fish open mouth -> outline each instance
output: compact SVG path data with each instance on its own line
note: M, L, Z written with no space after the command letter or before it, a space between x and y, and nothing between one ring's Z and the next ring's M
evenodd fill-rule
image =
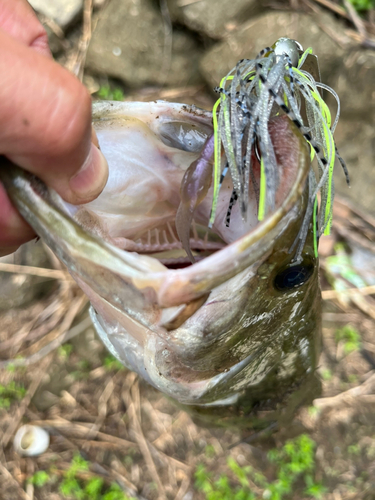
M268 410L268 400L276 391L282 396L288 394L295 379L314 374L317 361L319 329L319 292L315 236L329 229L333 196L332 171L336 150L329 126L330 117L313 80L299 70L308 56L308 50L294 61L289 56L290 41L281 39L279 44L263 49L254 60L243 60L220 82L220 97L211 112L184 105L159 101L151 103L106 102L94 104L93 119L100 146L109 164L109 180L98 199L83 206L70 206L40 181L20 169L0 165L0 176L17 208L65 265L92 303L91 314L96 330L111 353L157 388L183 404L230 406L242 400L250 411L262 400ZM299 92L309 106L305 126L295 96ZM319 170L317 178L311 167L312 149L316 155Z
M108 184L98 199L84 206L73 209L76 220L84 226L120 249L156 258L169 269L187 268L191 263L180 237L181 229L175 219L181 204L181 187L186 171L200 156L204 146L213 134L211 113L190 106L161 102L151 103L98 103L94 109L94 123L101 148L109 163L110 173ZM191 220L182 221L182 230L188 234L188 243L195 261L199 262L219 251L259 226L259 211L260 164L255 146L252 153L253 174L249 181L249 198L246 216L241 213L239 205L233 197L233 183L229 173L222 179L214 224L209 227L213 190L210 179L206 196L196 208ZM277 161L278 186L275 198L275 211L282 205L295 182L297 177L301 144L298 134L287 117L274 117L270 122L269 129Z

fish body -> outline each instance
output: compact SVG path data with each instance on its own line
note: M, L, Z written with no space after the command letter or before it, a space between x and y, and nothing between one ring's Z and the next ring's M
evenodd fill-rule
M191 164L197 160L204 145L212 134L212 114L195 107L158 101L153 103L99 103L94 106L93 116L100 146L109 163L109 182L97 200L80 207L69 205L39 180L2 159L0 176L13 202L24 217L64 264L92 302L91 316L97 332L111 353L125 365L179 404L195 413L227 423L253 425L276 420L286 408L293 408L309 396L313 397L319 384L315 374L320 346L320 293L318 279L318 264L313 247L313 232L310 226L299 264L293 261L292 246L299 232L308 204L308 178L311 166L309 149L298 128L286 117L276 117L269 128L281 180L275 196L275 208L260 223L257 218L257 207L249 202L247 218L244 222L240 207L234 206L229 229L224 222L233 184L230 178L224 181L218 199L216 217L212 229L207 229L212 204L213 186L208 187L207 196L196 209L189 242L197 262L190 266L174 226L181 199L180 186L185 173Z

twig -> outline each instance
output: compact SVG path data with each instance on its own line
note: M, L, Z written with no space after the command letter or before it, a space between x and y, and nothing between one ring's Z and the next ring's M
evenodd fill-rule
M30 266L19 265L13 264L4 263L0 263L0 271L3 272L31 275L53 279L68 280L72 280L68 272L64 271L48 269Z
M20 354L24 359L34 354L39 352L39 350L45 346L49 341L54 340L60 335L64 333L69 330L74 320L77 315L82 309L86 304L88 300L86 296L83 293L79 298L75 298L75 300L64 315L64 317L60 325L52 330L47 334L38 342L35 343L20 353ZM9 362L13 363L13 361L7 360L2 363L9 363ZM21 365L23 360L20 360Z
M78 45L78 50L74 59L69 65L69 69L82 81L83 77L84 67L88 48L92 33L92 18L93 0L85 0L84 3L83 22L83 26L82 35Z
M159 495L161 499L166 500L166 493L163 485L161 481L149 449L148 444L143 434L142 429L137 416L137 412L132 398L129 391L123 391L122 396L123 400L127 407L127 412L129 415L132 425L135 439L138 445L143 456L150 473L153 480L156 484L158 488Z
M340 6L329 0L314 0L315 2L320 4L336 13L341 16L349 20L351 20L350 16L347 13L344 8Z
M167 0L159 0L160 4L160 9L162 17L163 25L164 36L163 55L161 67L160 69L162 85L166 83L171 64L172 54L173 31L172 26Z
M179 489L176 495L174 500L183 500L189 488L191 480L189 476L187 475L185 475L182 481Z
M191 466L180 461L179 460L172 457L163 452L163 451L159 450L150 443L148 443L150 449L159 455L163 458L164 458L172 464L178 469L180 469L184 471L191 472Z
M336 322L343 322L345 323L354 322L358 321L361 317L358 312L350 313L333 313L323 312L322 316L323 320L323 321Z
M24 491L16 480L4 466L4 465L0 463L0 472L5 476L16 486L19 493L24 500L31 500L30 496Z
M325 32L342 50L346 50L348 45L349 41L348 37L344 36L336 31L332 28L323 22L317 22L317 23L321 30Z
M344 209L348 209L351 211L358 217L367 223L375 229L375 217L368 213L367 213L359 208L351 202L349 200L342 198L338 196L335 196L335 205Z
M28 366L35 363L39 361L66 342L70 340L81 333L89 327L92 323L90 317L88 317L77 325L69 330L64 332L58 337L34 354L26 358L17 358L4 361L0 362L0 369L3 369L10 365L17 366Z
M375 40L368 37L367 28L371 30L372 26L371 23L366 22L360 18L351 3L347 0L343 0L346 10L342 7L328 0L314 0L315 2L320 4L353 23L359 32L357 33L351 30L345 30L345 35L346 35L353 39L364 47L374 49L375 47ZM334 35L333 31L325 29L325 25L323 24L319 26L337 42L343 47L343 43L339 41L338 37ZM303 0L304 3L317 13L317 9L313 7L312 3L308 0Z
M363 296L375 294L375 285L359 288L350 288L343 290L338 291L334 290L326 290L322 291L322 296L323 300L330 300L335 299L341 295L346 295L351 297L361 295L359 296Z
M115 386L114 379L122 372L118 372L114 377L112 377L104 389L99 399L98 404L98 416L95 422L92 426L87 435L87 439L90 440L94 439L102 425L106 417L107 413L107 405L108 401L112 394L114 390Z
M364 48L375 49L375 41L374 39L366 38L364 39L361 34L360 34L356 31L348 29L349 30L345 30L345 34L350 37L357 42L361 44Z
M137 487L132 483L129 480L125 475L127 472L125 468L118 459L111 460L110 469L111 473L113 474L118 482L126 491L131 497L135 497L140 500L146 500L137 494Z
M375 354L375 345L371 343L363 341L362 340L362 345L366 351L368 351Z
M79 438L84 438L92 424L88 423L78 422L72 422L61 418L57 420L44 420L34 421L30 422L30 425L38 425L48 429L49 428L55 428L61 431L74 436L78 434ZM98 432L96 436L97 439L106 443L111 443L116 446L120 449L133 448L138 445L137 443L113 436L102 432ZM94 441L90 443L96 443Z
M364 383L356 387L350 389L337 395L332 397L320 398L314 400L313 403L314 406L320 409L330 408L338 405L341 403L351 402L353 399L365 396L374 396L375 382L375 374L367 379Z
M374 306L367 301L360 295L355 295L351 297L352 302L364 313L368 315L370 317L375 320L375 310Z
M203 0L178 0L177 3L178 6L181 7L185 7L192 4L201 2Z
M352 4L347 0L343 0L346 9L348 13L351 20L357 29L362 39L362 41L366 39L367 37L367 33L363 22L355 10Z
M363 47L370 48L375 48L375 40L369 37L367 32L365 23L358 14L351 3L347 0L343 0L346 8L349 14L351 20L357 29L359 34L359 41Z
M84 449L91 448L96 448L104 450L123 450L124 446L121 444L103 441L88 440L86 439L74 438L74 442ZM132 443L133 446L137 444L133 443Z
M26 462L26 472L28 477L30 477L34 474L35 470L34 463L33 459L27 457ZM28 481L25 488L26 493L30 498L30 500L34 500L34 484L30 481Z
M267 436L269 432L270 434L277 428L278 424L277 422L272 422L270 425L263 429L259 431L255 432L249 436L243 439L236 441L230 445L228 446L228 450L230 450L237 446L242 444L245 443L249 444L255 441L261 437L266 436Z
M56 22L51 18L43 14L39 13L38 12L38 17L40 21L41 22L48 26L55 35L59 38L61 42L65 42L65 46L67 43L67 39L66 41L64 32ZM66 45L65 48L67 48Z
M12 347L10 356L14 357L19 350L19 346L24 340L30 342L38 341L42 337L44 337L54 330L66 314L71 304L72 296L64 297L65 293L61 293L46 307L42 302L40 305L45 308L39 313L34 309L34 325L27 331L22 328L23 333L22 337L18 334L12 336L6 341L0 344L0 352L3 352L1 348Z
M73 322L79 313L81 313L84 308L88 302L88 298L82 293L74 298L68 306L66 312L63 317L62 321L57 327L53 329L47 334L45 334L41 340L33 344L26 349L20 352L20 355L25 358L37 352L49 342L53 340L66 331L72 326Z
M14 335L0 343L0 352L2 353L6 350L19 344L24 340L24 338L28 336L32 329L38 319L39 313L41 312L37 306L35 313L35 317L30 321L24 324L20 330Z

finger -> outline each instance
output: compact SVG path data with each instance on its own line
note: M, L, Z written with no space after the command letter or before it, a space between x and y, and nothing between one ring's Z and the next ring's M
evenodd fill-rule
M1 0L0 5L0 28L17 40L24 44L33 48L43 55L51 56L50 50L48 44L48 37L42 25L29 4L26 0Z
M0 184L0 250L0 256L13 252L19 246L34 237L35 233L32 229L19 214L11 203L5 191L4 187Z
M42 56L0 31L0 122L7 125L0 128L0 154L4 154L15 163L37 175L48 185L57 191L65 200L75 204L91 201L100 193L106 182L108 174L107 164L102 154L91 142L91 99L86 89L75 77L52 60Z
M20 247L18 246L16 246L14 247L1 248L0 246L0 257L3 257L11 254L15 252Z

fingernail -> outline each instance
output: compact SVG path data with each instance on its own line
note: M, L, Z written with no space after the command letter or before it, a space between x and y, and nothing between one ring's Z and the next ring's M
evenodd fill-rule
M70 179L69 186L77 198L80 203L83 203L91 201L97 197L105 187L108 177L108 165L106 159L98 148L93 144L91 144L91 150L86 160L77 174Z

